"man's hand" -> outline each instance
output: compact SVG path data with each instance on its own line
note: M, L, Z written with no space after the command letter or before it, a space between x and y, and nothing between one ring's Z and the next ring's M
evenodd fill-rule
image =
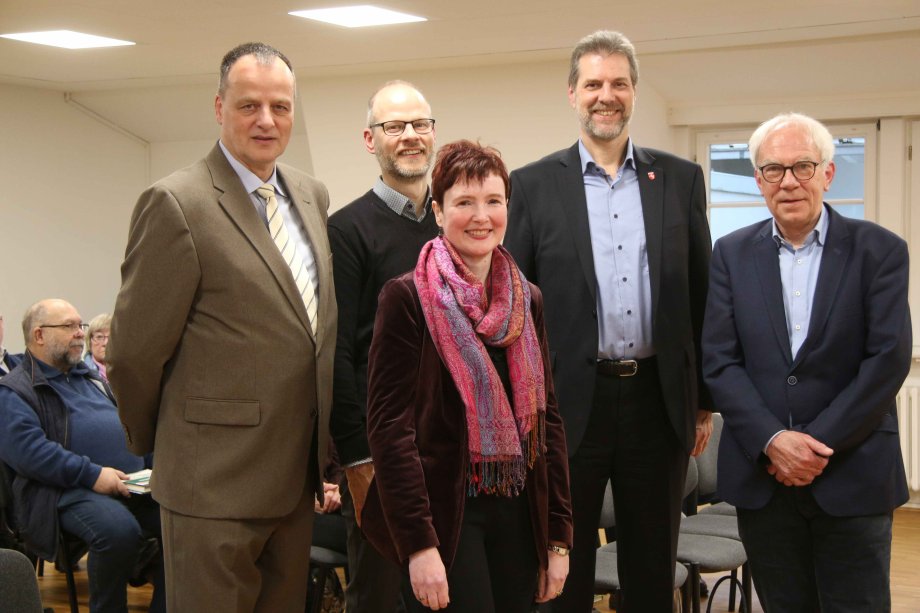
M784 431L777 435L771 442L765 452L771 461L771 465L767 467L768 473L772 475L781 483L787 486L804 486L809 484L822 473L828 462L833 450L811 436L804 433L793 431Z
M127 475L121 471L111 467L103 467L97 479L92 488L95 492L106 495L119 495L125 497L130 497L130 492L122 481L128 479Z
M548 569L539 568L537 594L535 600L538 603L543 603L553 599L561 595L569 569L569 556L564 556L549 550L548 555Z
M324 500L322 504L317 501L315 505L315 511L322 513L330 513L338 510L341 506L341 496L338 485L331 483L323 482Z
M345 474L354 506L356 523L360 526L361 522L361 515L369 487L374 475L374 469L372 461L354 466L345 468Z
M437 610L447 607L450 601L445 567L436 548L432 547L413 553L409 559L409 567L410 581L413 592L422 605L433 610Z
M695 433L695 444L691 454L694 458L701 455L707 446L713 430L712 412L701 409L697 410Z

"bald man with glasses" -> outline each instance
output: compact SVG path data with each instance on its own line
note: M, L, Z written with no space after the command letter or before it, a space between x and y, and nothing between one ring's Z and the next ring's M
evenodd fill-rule
M145 565L153 555L151 572L154 589L149 611L156 613L165 612L163 569L158 547L151 550L148 538L160 536L159 508L149 495L131 495L123 482L128 473L149 467L149 458L136 457L128 450L112 394L106 382L81 361L87 326L74 306L63 300L47 299L30 306L22 321L26 350L22 362L0 380L0 460L12 470L15 524L29 549L48 561L56 560L60 529L85 541L89 548L88 572L91 610L101 612L126 611L126 586L137 567Z

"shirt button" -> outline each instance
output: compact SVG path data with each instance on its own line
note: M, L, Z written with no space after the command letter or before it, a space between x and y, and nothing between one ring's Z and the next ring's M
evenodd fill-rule
M797 259L796 262L798 264L802 264L803 260L801 259Z
M799 296L801 296L801 292L800 291L796 291L795 290L794 295L798 297Z
M627 277L623 277L622 280L624 282L628 281L627 280Z
M801 330L801 325L795 325L795 330Z
M634 343L630 342L628 345L631 349L634 345Z
M631 310L627 310L627 315L631 315L632 313L632 311Z
M787 383L791 386L795 386L798 382L797 377L793 375L787 378Z
M622 250L622 245L618 245L618 250Z

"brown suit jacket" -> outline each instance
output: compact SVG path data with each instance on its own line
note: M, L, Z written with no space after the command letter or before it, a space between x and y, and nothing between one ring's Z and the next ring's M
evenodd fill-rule
M376 473L362 514L362 528L369 541L388 559L405 564L411 554L431 546L437 547L447 570L451 568L458 542L466 497L468 457L466 414L462 399L431 338L410 272L388 282L381 291L369 359L368 390L368 436ZM546 425L546 447L528 474L523 495L528 497L538 558L545 569L549 540L572 544L572 529L565 434L555 399L543 321L542 293L531 284L533 318L542 349L547 394Z
M221 149L216 145L204 159L157 182L141 195L133 213L108 352L108 372L131 450L139 454L156 451L152 491L159 504L178 513L200 517L241 519L279 517L292 512L308 484L321 493L316 467L325 465L337 315L326 227L328 194L321 182L280 163L278 172L305 226L318 268L319 301L317 334L310 332L306 311L290 271Z

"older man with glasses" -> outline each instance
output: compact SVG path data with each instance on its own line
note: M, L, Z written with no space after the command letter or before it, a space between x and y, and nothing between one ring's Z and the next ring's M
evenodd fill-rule
M21 363L0 380L0 460L12 469L16 526L28 548L46 560L56 560L60 528L86 542L89 548L88 572L91 610L95 612L126 611L126 586L138 565L146 562L151 552L147 538L160 535L159 508L149 495L131 496L123 482L128 473L144 469L150 460L135 456L128 451L112 394L104 380L81 360L87 326L74 306L63 300L47 299L32 305L21 322L27 350ZM154 590L149 611L165 612L162 563L156 558L151 567Z
M778 115L762 124L749 139L754 176L772 217L720 238L714 246L703 336L703 371L717 409L726 421L720 444L718 472L720 497L737 506L739 531L749 558L756 591L766 613L867 611L882 612L891 609L889 582L893 509L909 500L899 443L896 395L911 367L911 327L908 300L908 249L904 240L874 223L846 218L822 200L835 176L833 137L824 125L809 117L794 113Z

